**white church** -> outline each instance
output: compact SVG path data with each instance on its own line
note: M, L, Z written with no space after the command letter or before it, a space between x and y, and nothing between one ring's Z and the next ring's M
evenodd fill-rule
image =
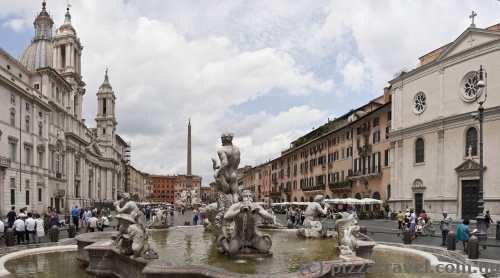
M106 72L103 83L97 91L98 107L96 121L96 128L88 128L82 116L82 104L86 89L81 73L81 61L83 46L71 22L71 16L68 7L63 24L53 34L52 30L54 22L47 11L45 1L41 10L34 22L35 35L31 43L22 52L17 60L0 48L0 215L4 215L15 205L17 213L19 208L28 207L29 211L43 212L48 206L57 208L61 212L68 212L75 205L84 206L96 202L111 202L117 199L117 194L124 192L125 174L125 152L128 144L116 133L115 103L116 98Z
M408 72L404 72L389 82L392 90L392 125L390 137L393 149L392 154L391 182L392 188L389 203L393 211L403 211L412 206L418 211L424 210L429 214L440 215L445 210L455 219L474 219L478 214L479 189L480 129L479 122L473 118L480 108L477 102L486 100L483 105L484 109L483 135L484 145L484 214L488 209L492 215L500 215L500 173L497 169L500 157L500 24L483 29L476 27L474 23L452 42L421 57L419 67ZM483 89L477 84L480 79L478 72L482 66L485 85Z

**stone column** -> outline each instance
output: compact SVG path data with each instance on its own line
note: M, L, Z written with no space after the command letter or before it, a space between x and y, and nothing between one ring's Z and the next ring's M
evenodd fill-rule
M54 46L53 49L53 68L57 68L57 51L58 47L56 46Z
M439 105L439 111L438 118L442 118L443 116L443 103L444 85L444 68L440 68L439 71L439 95L438 99Z
M67 156L66 154L67 162L66 160L67 174L67 186L66 190L67 192L66 196L69 197L73 198L74 196L74 181L75 177L74 160L74 153L70 151L67 151ZM68 197L67 200L69 199Z
M69 46L69 65L72 67L74 67L74 57L73 44L70 43Z
M390 170L391 176L390 180L391 188L391 195L393 195L395 200L397 198L395 197L400 197L398 187L399 189L399 185L396 181L395 175L396 171L395 154L395 149L396 141L391 141L390 144L390 164L391 169Z
M69 42L67 45L66 43L65 60L65 68L69 66L70 64L70 47Z
M394 164L397 164L397 193L399 198L401 198L403 193L401 189L403 185L403 139L401 139L397 141L397 153L398 151L397 158L397 162Z
M443 189L444 169L444 130L439 130L438 133L438 158L437 156L438 162L438 181L437 192L437 196L443 196Z
M57 55L56 53L57 57L57 63L56 68L61 68L61 45L58 45L56 51Z
M399 97L393 99L394 102L394 99L396 99L398 100L398 120L398 129L401 129L402 127L402 111L403 93L403 85L401 85L401 86L398 91L399 91ZM393 120L395 120L394 118Z
M107 200L111 200L112 192L112 177L113 173L112 172L110 168L106 169L106 183L105 187L100 186L105 190L105 193L104 198Z
M81 53L79 50L78 55L78 74L81 75Z

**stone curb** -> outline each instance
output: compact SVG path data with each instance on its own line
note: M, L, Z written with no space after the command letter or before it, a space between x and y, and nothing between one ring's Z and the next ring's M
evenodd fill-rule
M54 247L60 246L75 245L76 243L76 239L72 238L64 238L66 239L62 239L58 242L39 243L29 244L17 245L10 247L0 248L0 258L2 258L8 254L16 252L29 250L36 249Z
M76 251L78 245L65 245L63 246L56 246L48 247L34 248L26 250L18 251L4 256L0 258L0 277L6 277L12 274L5 269L5 263L10 260L29 255L36 254L53 252Z

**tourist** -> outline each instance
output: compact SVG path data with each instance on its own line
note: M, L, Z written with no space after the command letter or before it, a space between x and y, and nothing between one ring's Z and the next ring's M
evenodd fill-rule
M14 223L16 219L15 205L14 207L13 205L11 208L11 211L7 214L8 220L7 219L8 223L8 227L11 228L12 228Z
M100 220L100 231L102 231L105 229L103 228L109 227L109 221L108 217L106 217L101 211Z
M146 220L149 221L150 219L151 214L151 210L149 206L147 206L147 208L145 210Z
M72 210L71 212L73 220L73 224L75 225L76 232L80 231L79 230L79 213L78 206L75 206Z
M88 222L89 230L91 232L95 232L95 228L99 227L98 226L98 219L96 217L95 213L92 213L92 217L90 218Z
M39 241L39 244L41 241L41 236L42 238L45 234L44 223L39 214L36 214L35 217L36 229Z
M52 209L51 207L47 207L47 211L44 215L44 226L45 234L49 234L50 236L51 225L51 221Z
M398 212L400 213L396 216L398 221L398 229L401 229L402 224L404 216L403 215L401 212L401 211Z
M301 214L300 218L301 222L300 220L300 225L303 226L305 219L305 211L303 210L301 210Z
M172 224L174 221L174 210L171 206L170 210L170 214Z
M27 216L25 212L25 210L26 209L22 208L20 210L19 218L24 221L26 220Z
M433 236L434 234L433 224L433 220L432 220L431 216L427 216L428 221L426 223L424 227L424 233L427 235L429 235Z
M293 225L295 225L296 219L296 212L294 208L294 207L289 208L291 209L290 214L290 220Z
M468 226L470 222L469 219L464 219L463 222L463 224L458 226L457 232L457 236L460 235L460 241L462 241L464 249L464 252L468 253L468 243L470 239L471 238L469 237L478 232L477 231L475 228L472 232L471 230L469 226Z
M198 213L197 209L194 209L193 212L194 216L193 217L193 225L197 225L198 218L199 216L198 217Z
M57 214L55 209L54 209L51 214L51 229L54 225L55 226L59 227L59 221L58 214Z
M441 246L446 246L446 238L448 234L449 230L450 223L452 222L452 218L450 217L448 217L448 215L446 211L443 211L443 219L438 221L440 222L440 229L442 232L442 242Z
M420 217L423 219L425 220L423 221L427 221L427 215L425 211L426 210L422 210L419 216Z
M418 220L416 226L416 234L421 235L424 233L423 229L425 225L425 219L421 217L418 217Z
M487 212L486 210L485 221L486 232L489 234L491 234L490 227L490 223L494 223L492 219L491 218L489 210Z
M16 219L13 224L14 235L17 236L17 244L25 243L24 242L25 228L25 224L23 220L18 216L17 215Z
M29 245L30 242L29 237L30 233L32 235L33 243L35 243L36 227L36 222L32 217L32 213L28 213L27 216L27 218L25 222L26 234L26 240Z
M352 208L352 210L348 213L355 216L354 217L358 220L360 219L358 218L356 208Z
M89 221L92 215L91 211L90 213L90 208L88 207L87 206L86 210L83 215L84 221L85 224L84 224L86 228L86 232L90 231L89 230Z
M7 225L5 225L5 224L0 218L0 233L2 233L2 237L1 235L0 239L3 238L4 238L3 232L4 233L5 233L7 229Z
M413 208L410 208L410 218L409 216L410 223L410 227L411 239L414 239L416 236L415 232L416 220L416 215Z

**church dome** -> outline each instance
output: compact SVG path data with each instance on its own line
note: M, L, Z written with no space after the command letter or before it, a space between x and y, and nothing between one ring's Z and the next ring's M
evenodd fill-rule
M42 11L37 16L34 22L35 36L29 46L21 52L18 61L31 71L34 71L39 68L48 67L52 67L53 59L53 47L51 42L52 34L53 21L45 7L46 5L45 0L42 4Z
M52 44L50 40L37 40L32 43L26 48L22 51L18 59L19 62L32 72L39 68L48 67L53 67L53 48Z

